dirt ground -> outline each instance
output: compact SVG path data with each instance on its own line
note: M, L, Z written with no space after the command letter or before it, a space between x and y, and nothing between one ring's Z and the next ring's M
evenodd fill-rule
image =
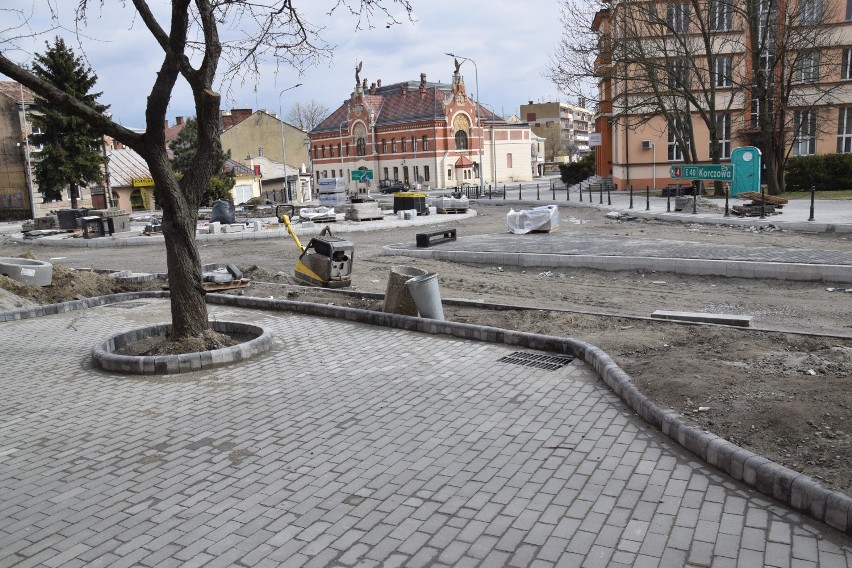
M756 280L633 271L611 272L581 269L525 269L485 265L472 265L381 255L383 245L413 241L417 227L345 234L356 246L352 288L347 294L293 286L292 273L298 254L291 240L250 240L208 243L200 247L202 262L235 263L254 281L250 288L231 292L381 309L381 303L357 292L384 293L390 267L409 264L438 273L442 297L476 301L482 306L444 306L448 320L577 338L597 345L610 354L652 401L683 414L684 420L718 434L743 447L821 480L825 485L852 494L852 342L851 295L842 284ZM560 207L560 232L672 239L687 241L852 251L852 237L836 234L810 234L709 225L687 225L648 221L621 222L605 219L601 210ZM29 253L58 267L90 267L165 272L165 250L160 246L134 247L132 258L119 248L88 249L19 245L0 239L0 256ZM682 324L647 319L657 309L753 315L754 329ZM458 228L459 237L505 233L507 205L476 204L477 218L446 223ZM112 291L104 277L83 271L76 278L99 278L104 284L51 286L56 291L33 299L41 303ZM8 279L0 277L0 287L8 288Z

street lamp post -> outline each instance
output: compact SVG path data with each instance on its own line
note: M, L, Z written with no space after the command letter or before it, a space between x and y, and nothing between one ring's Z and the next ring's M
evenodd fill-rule
M284 165L284 188L285 196L289 199L290 192L288 182L286 158L286 149L284 125L282 106L282 95L286 92L303 85L300 83L284 89L279 94L279 119L281 123L282 157L282 161Z
M466 61L470 61L475 66L475 82L477 95L476 110L476 114L477 126L479 130L479 167L480 189L479 195L484 195L484 181L482 149L482 128L480 120L480 107L479 100L481 96L478 85L478 67L475 61L469 58L464 57L451 53L446 53L446 55Z
M650 140L646 140L642 142L652 150L652 166L653 186L653 190L656 191L656 152L655 143Z

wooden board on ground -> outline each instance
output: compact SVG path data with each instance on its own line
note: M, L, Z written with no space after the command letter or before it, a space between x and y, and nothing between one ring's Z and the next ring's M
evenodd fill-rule
M468 209L466 208L436 208L437 213L444 214L457 214L466 213Z
M787 204L789 200L771 195L763 194L756 192L741 192L735 197L742 199L749 199L759 204L762 201L768 204L774 204L772 205L782 206Z
M251 283L251 279L243 278L242 279L219 283L213 282L203 282L202 286L204 290L209 292L214 291L219 291L249 287Z

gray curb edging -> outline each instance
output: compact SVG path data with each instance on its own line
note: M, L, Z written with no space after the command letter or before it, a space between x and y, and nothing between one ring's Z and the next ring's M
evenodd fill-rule
M174 374L218 367L241 361L268 351L273 345L273 334L268 330L255 325L226 321L211 321L210 326L214 331L222 333L236 333L257 336L250 340L233 346L214 350L175 355L151 356L131 356L118 354L114 352L130 343L150 337L167 334L172 328L170 322L136 329L113 336L92 348L92 359L95 367L104 370L139 375L153 375Z
M45 316L125 301L146 298L167 298L170 294L166 291L146 291L144 292L127 292L94 297L46 305L41 305L4 312L0 312L0 322L12 321Z
M808 476L791 470L706 431L688 425L679 419L673 410L663 409L639 392L628 375L602 350L581 340L469 324L425 319L409 316L330 305L221 294L206 294L206 303L251 309L262 309L341 319L358 323L461 338L514 345L578 357L597 371L606 385L637 414L664 434L706 462L745 484L791 508L852 536L852 497L840 492L827 489ZM52 314L139 298L161 298L169 296L167 292L138 292L112 295L10 312L0 313L0 322Z

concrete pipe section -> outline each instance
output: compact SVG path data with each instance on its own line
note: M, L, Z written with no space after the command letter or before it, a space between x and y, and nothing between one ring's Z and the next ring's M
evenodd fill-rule
M52 264L47 262L21 258L16 258L0 257L0 274L7 276L14 280L28 285L43 286L49 286L52 282Z

